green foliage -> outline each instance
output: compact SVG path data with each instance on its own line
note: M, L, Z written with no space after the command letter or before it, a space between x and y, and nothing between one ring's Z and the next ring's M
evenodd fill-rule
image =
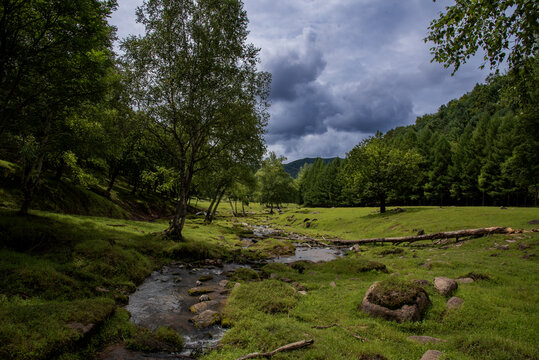
M347 154L347 162L345 166L345 170L348 177L348 186L358 192L363 202L374 201L380 203L380 212L385 213L386 200L389 196L398 198L399 194L408 193L413 184L422 157L414 150L402 150L385 141L381 133L377 133L377 135L364 140Z
M310 206L334 206L343 203L342 194L342 184L339 175L342 169L343 162L338 157L326 165L326 161L319 158L311 165L302 167L298 176L297 180L299 191L300 203Z
M122 60L129 83L134 90L134 101L145 113L149 128L160 144L171 156L170 166L178 173L177 183L179 202L169 235L181 238L187 212L187 203L191 194L194 174L214 165L213 160L226 159L225 165L237 159L247 162L255 157L257 162L264 150L262 136L263 128L267 122L266 108L269 85L269 74L257 72L258 50L246 42L248 20L241 1L197 1L187 0L175 1L153 0L144 3L138 10L138 21L144 25L146 30L144 37L130 37L121 44L125 52Z
M484 60L490 63L491 68L500 67L507 59L512 66L518 66L529 57L534 57L539 49L537 42L538 31L537 22L539 15L539 7L534 1L520 0L491 0L487 1L475 0L457 0L456 4L447 7L445 13L440 14L439 18L432 21L429 27L430 32L424 42L431 41L436 45L430 49L436 61L442 63L446 67L454 66L454 72L481 48L485 53Z
M284 157L278 157L272 152L269 157L263 160L261 169L256 173L260 186L259 190L260 194L260 203L271 205L271 211L273 214L273 205L278 205L280 204L294 201L295 197L295 190L293 180L289 174L284 169L282 163L285 160Z

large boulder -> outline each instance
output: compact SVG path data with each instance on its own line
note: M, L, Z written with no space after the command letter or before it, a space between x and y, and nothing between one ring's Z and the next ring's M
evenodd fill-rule
M376 282L369 288L362 301L361 309L368 314L374 317L380 317L385 319L399 322L410 321L417 321L421 320L422 315L431 303L424 289L411 282L404 282L394 278L390 278L381 282Z
M434 280L434 286L435 288L441 295L446 296L450 296L458 287L458 285L456 281L452 279L444 277L436 277Z

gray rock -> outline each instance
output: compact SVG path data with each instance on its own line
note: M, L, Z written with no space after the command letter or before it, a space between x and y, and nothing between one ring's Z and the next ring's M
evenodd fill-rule
M443 353L437 350L429 350L422 356L421 360L439 360Z
M189 320L194 324L195 327L200 328L204 328L209 327L220 322L221 317L219 313L215 311L211 310L205 310L199 314Z
M394 310L369 302L369 296L376 287L379 282L376 282L372 285L371 285L362 301L361 310L374 317L380 317L385 319L399 322L410 321L417 321L421 320L421 316L431 303L427 295L423 292L419 293L414 304L412 305L404 305L399 309Z
M444 277L436 277L434 280L434 286L437 291L442 295L444 296L448 296L452 294L458 287L458 285L456 281L452 279Z
M240 287L242 285L240 283L236 282L233 287L235 289Z
M361 251L361 248L359 244L355 244L357 245L353 245L352 248L351 246L349 250L353 252L357 252Z
M222 280L219 282L219 286L224 287L226 287L228 285L229 281L230 280L228 280L224 279L226 280Z
M427 336L409 336L408 339L415 342L422 344L433 343L439 343L448 342L445 340L433 337Z
M297 292L299 293L299 294L304 296L308 294L306 293L308 292L301 290Z
M446 305L448 309L456 309L461 307L464 302L464 300L458 297L452 297L447 301Z
M474 279L469 277L465 277L467 278L460 278L456 279L456 282L459 284L464 284L473 283L474 281Z
M218 302L216 301L204 301L206 302L201 302L194 305L189 308L190 311L194 313L201 313L207 310L209 310L209 308L218 304Z

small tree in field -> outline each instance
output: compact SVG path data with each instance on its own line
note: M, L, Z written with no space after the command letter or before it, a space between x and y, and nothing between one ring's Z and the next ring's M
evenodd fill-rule
M277 157L273 151L267 159L263 160L261 169L256 174L259 182L260 200L261 203L270 205L270 213L273 213L273 206L294 200L296 191L292 177L285 171L282 162L286 159L283 157Z
M405 151L389 145L384 139L381 133L377 133L376 135L363 141L355 147L347 154L346 170L348 185L359 193L359 198L364 201L375 200L379 203L381 213L386 212L386 200L391 195L396 195L405 188L413 185L414 174L418 172L418 165L421 159L420 155L413 151Z

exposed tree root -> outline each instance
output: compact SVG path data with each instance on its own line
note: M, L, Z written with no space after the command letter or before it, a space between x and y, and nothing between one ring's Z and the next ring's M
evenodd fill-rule
M312 339L308 340L304 340L297 342L288 344L280 347L270 352L262 353L252 353L241 357L236 360L242 360L254 358L259 357L263 357L270 358L274 355L279 352L288 351L294 350L309 346L313 344L315 340Z

